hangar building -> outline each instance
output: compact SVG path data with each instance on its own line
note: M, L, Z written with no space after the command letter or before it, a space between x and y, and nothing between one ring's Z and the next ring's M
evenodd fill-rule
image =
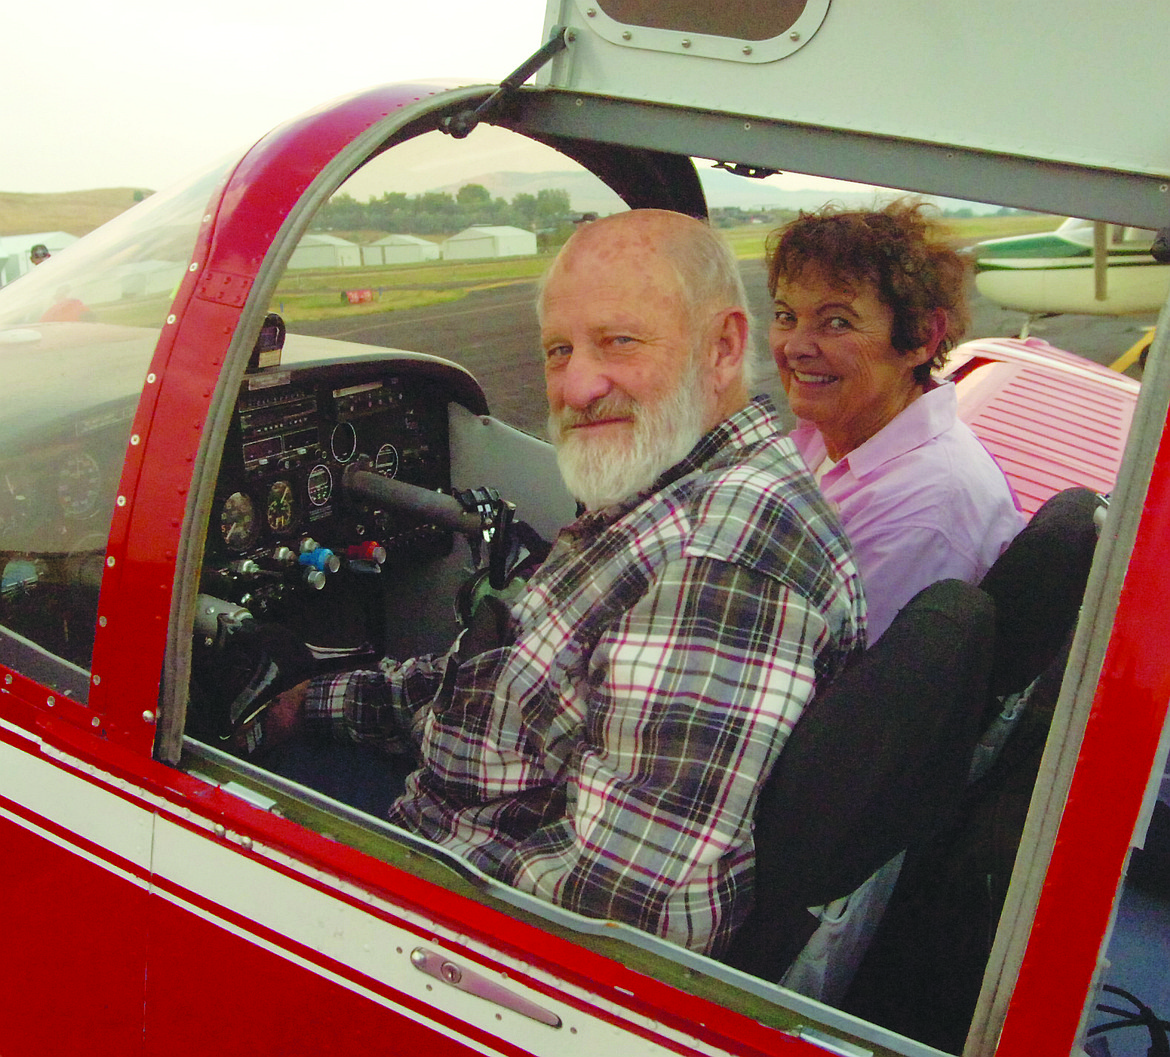
M449 260L458 259L494 258L512 256L531 255L537 253L536 234L511 226L472 226L442 242L442 257Z
M409 263L440 259L440 246L435 242L412 235L402 234L392 234L371 243L360 246L362 265L373 265Z

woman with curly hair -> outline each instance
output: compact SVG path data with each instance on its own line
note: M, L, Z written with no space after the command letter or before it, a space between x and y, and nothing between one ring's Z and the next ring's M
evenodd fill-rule
M867 598L869 641L876 641L901 607L923 587L947 577L976 583L1025 523L1008 480L975 435L958 418L954 386L933 380L932 371L941 367L968 325L966 262L951 247L923 203L902 199L874 211L846 211L830 208L801 216L769 237L767 263L774 312L768 339L792 410L801 421L791 436L836 509L853 546Z

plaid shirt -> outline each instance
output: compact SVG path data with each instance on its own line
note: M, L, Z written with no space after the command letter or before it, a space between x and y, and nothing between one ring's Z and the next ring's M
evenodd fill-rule
M309 691L308 714L332 721L357 740L390 740L411 729L424 762L390 812L390 820L459 854L491 876L586 916L621 921L698 951L718 955L750 908L754 851L751 822L759 789L813 690L864 643L862 590L843 533L791 441L781 436L771 405L761 397L713 430L647 494L579 519L561 532L550 555L511 607L510 643L459 663L454 647L445 657L383 662L381 669L317 681Z

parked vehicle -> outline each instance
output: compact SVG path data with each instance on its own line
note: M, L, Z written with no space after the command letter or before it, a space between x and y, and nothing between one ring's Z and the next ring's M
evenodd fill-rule
M1102 224L1070 217L1050 232L986 240L970 248L975 261L977 287L984 296L1006 307L1032 313L1059 313L1116 314L1158 311L1170 289L1170 263L1154 258L1152 251L1157 234L1154 230Z

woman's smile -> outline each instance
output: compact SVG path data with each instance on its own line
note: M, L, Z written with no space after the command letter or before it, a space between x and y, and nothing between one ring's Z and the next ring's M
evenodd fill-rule
M778 283L774 298L774 316L768 339L793 414L817 424L833 458L838 459L877 433L923 392L914 375L914 368L928 356L924 349L901 353L891 345L893 314L871 286L843 287L808 269L795 281Z

